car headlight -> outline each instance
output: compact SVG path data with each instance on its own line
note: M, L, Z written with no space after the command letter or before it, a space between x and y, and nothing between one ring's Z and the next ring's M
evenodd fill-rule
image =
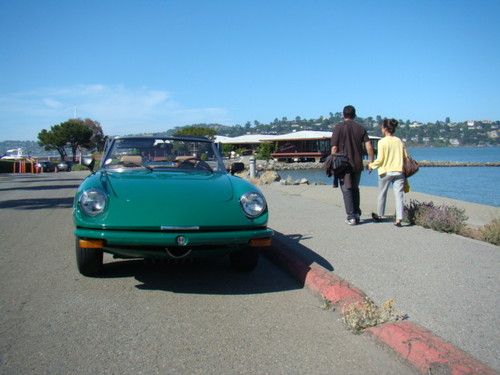
M267 205L264 197L260 193L254 192L249 192L242 195L240 199L240 203L245 214L247 217L254 218L262 214L265 210Z
M84 191L80 197L79 202L82 209L87 215L91 216L95 216L103 212L106 206L107 197L106 197L105 193L97 189L91 189Z

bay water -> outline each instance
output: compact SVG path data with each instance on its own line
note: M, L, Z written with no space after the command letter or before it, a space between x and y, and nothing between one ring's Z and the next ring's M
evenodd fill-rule
M421 167L418 173L409 179L411 190L428 194L447 197L465 201L500 207L500 167ZM445 148L420 147L418 148L409 148L409 152L415 160L459 162L500 162L500 147L467 147ZM285 179L289 176L294 179L307 178L310 183L319 183L332 184L332 178L328 178L322 169L311 169L307 170L288 170L278 171L280 177ZM361 186L378 186L378 175L376 170L370 173L366 171L362 172Z

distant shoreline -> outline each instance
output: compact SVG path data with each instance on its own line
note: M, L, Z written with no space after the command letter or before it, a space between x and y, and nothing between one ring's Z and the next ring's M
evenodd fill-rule
M276 162L271 160L267 161L263 160L257 160L256 163L257 170L261 171L266 170L273 170L277 171L282 170L296 170L319 169L323 169L323 163L311 162L300 162L292 163ZM500 167L500 162L462 162L440 161L434 161L422 160L418 162L420 167L496 167ZM244 163L247 170L249 167L249 161L247 158L239 160L235 158L234 162L240 161Z
M439 161L433 161L423 160L418 162L420 167L426 167L500 167L500 162L461 162Z

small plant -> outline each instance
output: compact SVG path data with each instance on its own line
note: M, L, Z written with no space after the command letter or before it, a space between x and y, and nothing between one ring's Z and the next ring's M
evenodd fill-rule
M232 150L233 152L235 148L233 144L222 144L222 152L224 156L229 156L231 152Z
M379 308L371 299L366 298L364 303L354 303L346 308L342 317L342 320L345 326L354 333L360 333L367 328L376 326L383 323L392 322L406 319L407 315L396 312L394 305L395 303L393 299L386 300Z
M332 302L326 298L324 297L322 297L321 305L320 308L324 310L335 310Z
M236 155L238 156L242 156L246 150L247 149L241 148L237 148L235 151Z
M420 226L442 232L453 233L461 233L466 226L466 220L469 218L465 215L465 211L454 206L440 205L442 206L435 206L433 202L420 202L411 200L409 205L405 206L406 220L413 224L420 225Z
M271 158L271 154L273 151L273 144L269 143L261 143L258 148L256 152L256 158L262 160L268 160Z
M484 241L491 243L495 245L500 245L500 219L494 219L491 223L487 224L483 227L480 230L481 236Z
M73 164L71 168L73 172L74 171L89 171L89 168L83 165L79 164Z

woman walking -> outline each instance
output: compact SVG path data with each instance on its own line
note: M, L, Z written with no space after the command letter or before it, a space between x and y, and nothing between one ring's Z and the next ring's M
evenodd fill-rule
M378 143L378 148L377 159L368 165L369 170L378 169L379 178L378 181L378 214L372 213L372 218L377 222L384 220L387 192L390 185L392 182L395 199L396 211L396 219L394 225L401 227L401 222L403 217L405 176L403 173L403 158L406 154L406 150L402 141L394 135L396 128L398 125L398 121L394 119L384 119L381 128L384 137Z

